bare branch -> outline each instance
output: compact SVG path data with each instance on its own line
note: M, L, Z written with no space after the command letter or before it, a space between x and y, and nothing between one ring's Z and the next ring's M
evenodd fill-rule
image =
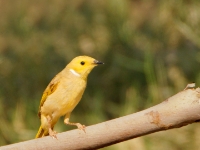
M53 139L50 137L46 137L18 143L6 146L0 147L0 149L16 149L23 150L30 149L28 150L43 149L51 149L58 150L68 149L72 150L85 149L96 149L100 148L120 142L152 133L173 128L177 128L196 122L200 120L200 88L195 89L188 89L181 92L173 96L159 104L155 106L145 110L129 115L108 121L87 127L85 132L78 130L72 130L67 132L61 133L57 135L58 140Z

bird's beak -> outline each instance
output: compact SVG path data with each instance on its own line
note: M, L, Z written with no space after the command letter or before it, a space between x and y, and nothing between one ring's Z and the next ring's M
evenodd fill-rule
M96 60L94 60L94 64L98 65L101 64L105 64L103 62Z

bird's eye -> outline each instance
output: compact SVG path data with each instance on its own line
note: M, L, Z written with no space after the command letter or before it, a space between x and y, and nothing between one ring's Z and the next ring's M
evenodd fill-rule
M83 65L86 63L83 61L81 61L80 64Z

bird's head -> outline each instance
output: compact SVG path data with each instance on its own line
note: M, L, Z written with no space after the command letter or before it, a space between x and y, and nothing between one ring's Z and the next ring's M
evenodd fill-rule
M67 66L67 67L70 71L70 72L76 76L78 76L82 78L86 79L88 75L94 67L100 64L104 64L104 63L93 58L88 56L77 56L79 57L75 57Z

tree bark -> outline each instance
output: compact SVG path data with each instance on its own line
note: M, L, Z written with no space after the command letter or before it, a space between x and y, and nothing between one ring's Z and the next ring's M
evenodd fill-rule
M67 149L72 150L97 149L127 140L131 139L159 131L168 130L173 128L177 128L196 122L200 121L200 87L195 89L186 89L171 97L159 104L145 110L129 115L108 121L86 127L86 133L78 129L65 132L57 134L57 140L50 137L46 137L38 139L35 139L18 143L0 147L1 150L7 150L11 149L20 150L36 150L43 149L62 150Z

